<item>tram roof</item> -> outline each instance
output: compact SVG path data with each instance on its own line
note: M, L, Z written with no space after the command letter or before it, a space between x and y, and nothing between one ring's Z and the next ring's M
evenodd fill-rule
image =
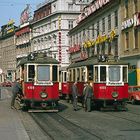
M83 66L94 65L98 64L99 65L117 65L115 64L120 65L127 65L129 64L121 60L117 61L112 61L102 62L98 62L97 58L89 58L91 59L86 59L86 60L73 63L72 63L67 67L70 68L79 67Z
M59 63L56 59L49 57L43 57L45 58L41 58L33 60L29 60L26 58L24 58L20 59L18 63L17 62L17 66L29 63L33 63L44 64L59 64Z

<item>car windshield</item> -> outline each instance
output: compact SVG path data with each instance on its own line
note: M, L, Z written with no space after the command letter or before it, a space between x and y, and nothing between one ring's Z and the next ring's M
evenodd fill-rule
M134 86L133 91L140 91L140 87L135 87Z

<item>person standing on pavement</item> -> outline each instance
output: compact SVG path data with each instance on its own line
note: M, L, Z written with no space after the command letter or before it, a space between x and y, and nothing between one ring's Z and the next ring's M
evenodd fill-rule
M82 94L82 106L84 109L85 105L85 99L86 89L87 83L85 83L84 86Z
M86 111L90 112L91 110L91 102L93 95L93 90L89 82L87 82L87 85L85 91L85 111Z
M73 86L72 84L72 93L73 101L73 105L74 111L77 111L78 109L77 105L78 99L78 93L77 82L74 82Z
M14 106L17 95L23 96L22 88L20 79L19 78L17 79L16 80L13 85L12 88L12 94L11 107L13 109L16 107Z

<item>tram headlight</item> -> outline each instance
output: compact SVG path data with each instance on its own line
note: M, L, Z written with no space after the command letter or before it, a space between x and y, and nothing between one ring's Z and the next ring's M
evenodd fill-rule
M47 93L43 92L41 92L40 95L41 98L47 98L48 97Z
M117 93L119 92L114 91L113 93L112 91L112 96L113 98L117 98L119 94Z

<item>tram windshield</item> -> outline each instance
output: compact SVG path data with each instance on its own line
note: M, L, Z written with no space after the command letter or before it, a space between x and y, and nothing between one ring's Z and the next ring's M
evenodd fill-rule
M44 65L41 65L37 66L37 80L40 81L49 81L50 79L50 66Z
M120 81L120 66L109 66L109 81Z

